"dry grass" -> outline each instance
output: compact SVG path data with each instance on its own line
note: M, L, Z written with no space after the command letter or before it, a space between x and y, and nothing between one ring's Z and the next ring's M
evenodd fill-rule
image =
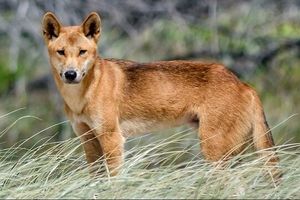
M146 136L130 139L127 146L126 161L119 175L115 177L104 176L93 178L89 175L78 137L61 142L51 143L49 138L41 141L30 149L21 148L25 141L8 149L1 149L0 154L0 198L96 198L207 198L236 198L240 199L247 198L300 198L300 172L299 168L300 164L299 150L300 144L288 144L280 146L277 151L281 159L280 166L284 174L281 183L277 186L266 176L267 166L264 165L265 160L257 156L257 152L247 153L234 158L227 163L226 167L217 168L206 162L198 154L198 141L191 130L183 130L171 135L162 140L156 140L154 136ZM41 134L44 130L35 134Z

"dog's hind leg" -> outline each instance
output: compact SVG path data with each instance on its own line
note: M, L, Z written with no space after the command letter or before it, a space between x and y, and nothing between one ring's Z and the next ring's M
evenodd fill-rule
M251 134L252 124L248 109L242 109L246 106L238 102L234 102L225 106L221 104L219 105L217 103L211 104L215 107L203 108L202 107L201 112L197 112L197 116L199 117L199 135L201 142L200 144L203 156L208 160L214 162L223 160L227 160L231 157L238 154L245 149L245 148L251 141Z

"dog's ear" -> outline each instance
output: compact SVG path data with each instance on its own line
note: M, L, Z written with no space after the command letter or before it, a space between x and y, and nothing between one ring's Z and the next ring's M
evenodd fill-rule
M50 12L47 12L44 16L42 22L42 26L44 39L47 44L49 41L54 39L58 37L60 32L61 26L60 22L58 20L54 14Z
M95 12L93 12L89 14L84 21L81 26L84 34L87 38L92 39L97 43L101 33L101 21L100 16Z

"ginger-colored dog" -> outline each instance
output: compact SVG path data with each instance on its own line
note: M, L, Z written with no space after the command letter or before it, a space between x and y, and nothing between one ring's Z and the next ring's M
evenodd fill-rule
M116 174L118 166L122 165L125 139L128 135L133 135L158 128L181 125L185 123L196 125L201 143L202 153L208 161L217 161L228 155L235 155L242 151L249 140L253 142L256 149L261 150L269 157L269 163L278 163L278 158L271 149L274 145L271 133L266 121L261 103L257 94L250 86L238 80L236 76L220 64L194 61L162 61L147 63L140 63L122 60L100 58L97 53L97 44L101 31L101 21L99 15L93 12L89 15L80 26L62 26L53 13L48 12L44 16L42 24L44 40L47 46L53 73L58 89L64 100L65 111L72 124L73 129L77 135L81 137L86 156L87 162L93 165L102 155L105 159L111 174Z

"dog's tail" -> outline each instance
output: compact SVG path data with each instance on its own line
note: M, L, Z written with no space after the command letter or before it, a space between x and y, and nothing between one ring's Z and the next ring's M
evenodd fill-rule
M254 116L252 128L253 128L253 140L254 146L256 149L262 156L266 158L267 162L266 163L269 168L271 166L270 171L272 175L275 179L278 179L282 174L278 168L279 158L277 154L276 153L275 145L270 128L269 128L263 109L262 104L256 92L254 90L253 92L253 106Z

